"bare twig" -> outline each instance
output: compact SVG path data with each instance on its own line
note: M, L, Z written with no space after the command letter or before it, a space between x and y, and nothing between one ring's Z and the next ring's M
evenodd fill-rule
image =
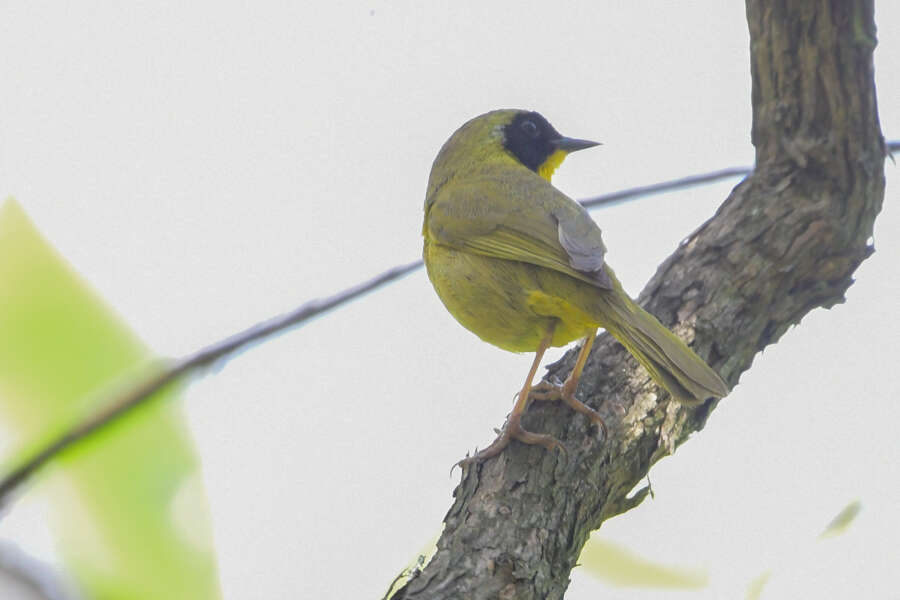
M411 263L395 267L369 280L329 297L312 300L294 310L262 322L180 359L164 363L143 379L122 392L116 394L97 411L37 452L0 480L0 508L9 502L11 493L52 458L94 432L112 423L150 398L153 394L182 376L217 361L266 338L289 329L387 284L421 267L422 259ZM637 198L749 174L751 169L747 167L734 167L623 190L581 200L584 206L590 208L606 207ZM886 144L887 151L892 154L900 149L900 139Z
M749 167L734 167L710 172L633 188L585 199L579 201L584 207L589 208L612 206L640 196L650 195L694 186L702 184L711 183L721 180L749 174L753 170Z
M0 508L8 503L10 494L31 475L53 457L99 429L108 425L145 401L156 392L185 374L208 365L252 343L300 324L401 277L419 268L423 262L419 260L389 270L365 282L356 285L330 297L312 300L294 310L259 323L245 330L205 347L190 355L164 364L153 370L151 374L108 401L95 413L50 443L3 478L0 482Z
M653 184L631 188L598 196L578 200L585 208L595 208L612 206L643 196L656 194L715 182L726 179L748 175L752 172L752 167L733 167L724 169L697 174ZM900 139L885 143L886 152L891 156L900 150Z

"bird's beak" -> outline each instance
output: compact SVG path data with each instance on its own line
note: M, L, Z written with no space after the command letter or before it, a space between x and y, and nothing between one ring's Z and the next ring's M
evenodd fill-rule
M565 137L561 137L551 142L557 149L562 150L568 153L601 145L601 143L588 140Z

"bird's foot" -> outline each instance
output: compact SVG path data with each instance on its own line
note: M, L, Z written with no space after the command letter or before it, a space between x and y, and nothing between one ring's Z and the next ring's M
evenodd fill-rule
M529 398L534 401L557 401L562 399L562 393L563 385L553 383L545 380L532 387L529 394Z
M504 428L490 445L477 453L458 462L458 466L463 467L482 462L497 455L505 449L513 438L527 445L539 445L550 451L557 449L566 454L565 448L561 442L550 435L533 433L522 428L518 418L511 417Z
M552 383L548 381L543 381L531 388L529 395L531 400L540 401L562 401L572 409L587 416L601 430L604 440L608 438L607 428L604 421L598 412L589 407L575 398L575 386L568 381L561 385Z

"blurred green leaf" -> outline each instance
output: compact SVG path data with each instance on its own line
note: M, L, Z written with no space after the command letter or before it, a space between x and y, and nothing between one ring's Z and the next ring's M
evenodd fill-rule
M167 398L159 398L62 455L42 489L51 496L58 517L53 529L66 564L87 598L120 599L204 599L220 597L205 497L199 477L198 464L180 409ZM17 203L10 199L0 206L0 416L13 438L3 442L6 469L95 409L102 395L95 392L150 360L147 349L39 234ZM172 388L159 393L172 397Z
M762 593L772 574L772 571L766 571L761 574L752 580L748 586L745 598L747 600L760 600L762 597Z
M820 534L819 538L835 537L845 533L847 529L861 511L861 503L858 499L851 502L838 513L826 527L824 531Z
M628 550L614 543L601 539L595 533L586 544L579 558L579 563L585 571L613 585L625 587L646 587L670 589L702 589L708 585L708 575L704 570L662 565L643 558Z

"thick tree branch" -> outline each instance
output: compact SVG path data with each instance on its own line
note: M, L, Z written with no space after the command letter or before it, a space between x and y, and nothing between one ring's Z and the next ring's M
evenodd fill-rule
M809 311L842 302L856 267L873 251L868 241L884 195L884 147L877 116L872 60L874 41L873 0L747 0L752 62L753 140L757 150L755 172L734 190L713 218L701 226L662 264L641 295L642 304L683 337L734 386L760 349L774 342ZM567 588L569 576L588 534L606 519L637 505L644 495L627 496L654 463L703 427L716 401L692 409L672 402L609 335L600 335L582 380L582 399L604 415L611 438L601 441L584 418L559 405L534 405L522 424L529 430L549 433L564 441L569 457L514 443L497 458L465 469L435 554L428 566L394 595L393 599L559 599ZM574 350L550 367L548 377L563 378L574 364Z

